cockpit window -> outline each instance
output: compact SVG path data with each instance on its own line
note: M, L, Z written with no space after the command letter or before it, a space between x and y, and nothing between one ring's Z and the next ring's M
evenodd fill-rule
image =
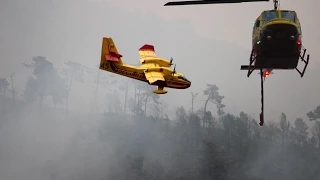
M274 11L270 11L268 12L264 12L263 16L263 20L265 21L269 21L276 18L279 18L278 13L279 12Z
M295 13L288 11L282 11L281 14L281 18L284 18L289 20L295 22Z
M190 82L187 78L182 76L178 76L178 79L182 79L186 81Z

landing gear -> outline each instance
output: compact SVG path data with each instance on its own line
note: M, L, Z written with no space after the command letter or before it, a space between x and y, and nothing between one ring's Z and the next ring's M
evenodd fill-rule
M251 77L250 76L255 69L255 66L254 68L253 64L255 61L257 56L255 56L254 51L254 49L252 49L249 61L249 66L241 66L241 70L248 70L247 77Z
M153 91L153 93L158 94L165 94L169 91L164 90L164 87L158 86L158 89Z
M303 47L301 48L303 52L298 52L299 56L299 59L305 63L305 65L302 72L296 67L295 69L297 70L301 77L303 77L306 69L308 65L309 61L309 59L310 55L308 53L306 61L305 59L306 49Z

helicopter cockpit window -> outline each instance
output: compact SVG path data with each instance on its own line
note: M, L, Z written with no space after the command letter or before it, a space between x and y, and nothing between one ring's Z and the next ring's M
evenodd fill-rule
M295 22L295 13L287 11L282 11L281 14L281 18L287 19L291 21Z
M279 18L278 13L279 12L274 11L270 11L268 12L264 12L263 16L263 20L265 21L269 21L276 18Z

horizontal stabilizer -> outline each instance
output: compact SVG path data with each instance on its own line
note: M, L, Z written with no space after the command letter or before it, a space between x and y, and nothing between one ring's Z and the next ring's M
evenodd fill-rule
M118 54L114 52L110 52L107 54L105 54L105 57L107 61L119 62L121 57L123 56L120 54Z
M205 0L199 1L200 0L196 1L181 1L169 2L164 5L165 6L183 5L195 5L210 4L214 4L231 3L236 3L253 2L267 2L270 0Z

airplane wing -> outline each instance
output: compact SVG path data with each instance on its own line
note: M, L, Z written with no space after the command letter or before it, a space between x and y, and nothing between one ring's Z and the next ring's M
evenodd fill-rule
M163 74L164 73L156 72L145 72L145 75L150 84L152 84L157 81L165 81Z
M149 57L153 58L151 57L155 58L156 56L155 50L153 45L146 44L139 49L140 62L143 63L146 58L151 58Z

